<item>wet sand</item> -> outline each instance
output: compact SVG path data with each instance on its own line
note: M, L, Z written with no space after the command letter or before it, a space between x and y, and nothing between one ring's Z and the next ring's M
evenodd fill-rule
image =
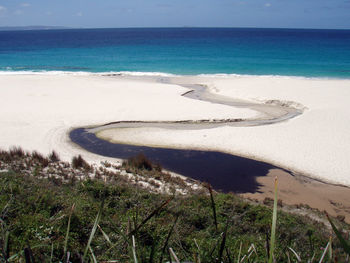
M344 216L347 223L350 223L350 188L348 187L326 183L302 176L293 176L285 171L278 169L271 169L267 175L267 176L256 177L258 188L255 193L247 193L240 195L244 197L262 201L267 197L273 199L274 195L274 178L278 176L278 199L282 201L284 204L293 205L307 205L322 212L325 211L333 216Z

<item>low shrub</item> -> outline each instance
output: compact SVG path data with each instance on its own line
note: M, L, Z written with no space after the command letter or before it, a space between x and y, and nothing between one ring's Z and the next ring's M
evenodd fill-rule
M59 156L58 155L55 151L52 151L49 155L49 157L50 161L55 162L59 162L60 160Z
M33 151L32 153L32 157L35 161L39 162L42 167L47 167L49 163L49 159L43 156L43 155L36 151Z
M160 164L155 164L151 161L142 153L139 154L133 157L131 157L126 161L122 164L125 166L130 166L139 169L144 169L150 171L154 170L159 171L163 170L162 169Z
M16 147L11 147L9 151L10 156L15 157L20 157L20 158L25 156L25 152L24 151L21 147L18 147L14 146Z
M72 159L72 166L75 170L76 169L82 168L88 171L91 170L91 166L83 159L81 155L76 156L78 157L74 156Z

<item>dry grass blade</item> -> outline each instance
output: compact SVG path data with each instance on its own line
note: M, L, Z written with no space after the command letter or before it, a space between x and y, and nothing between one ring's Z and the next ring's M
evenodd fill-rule
M300 257L296 252L295 250L290 247L287 248L295 255L295 256L298 262L301 262L301 258Z
M256 249L254 245L255 244L251 244L251 245L248 250L249 256L248 254L248 258L249 260L253 253L255 253L257 257L258 255L256 251Z
M329 244L330 244L328 249L329 255L328 253L329 257L329 260L331 263L332 259L333 252L332 247L332 238L330 235Z
M198 256L196 262L197 263L201 263L200 252L200 248L195 238L194 241L194 242L198 250Z
M66 263L70 263L70 252L67 252Z
M311 263L313 262L315 257L315 253L314 253L311 259L312 260L307 261Z
M97 263L97 261L93 251L91 247L89 245L89 250L91 254L91 256L93 260L94 263Z
M130 217L128 217L128 221L126 227L126 234L129 236L132 230L131 222Z
M160 258L160 262L162 263L164 253L165 253L166 248L168 245L169 240L172 234L174 229L179 217L179 215L176 216L178 217L176 217L174 222L168 234L162 249L161 257Z
M245 254L240 262L241 263L244 261L247 256Z
M73 204L71 208L71 209L68 221L67 229L65 238L64 249L64 255L66 255L68 243L69 234L70 230L71 219L75 206L75 204Z
M288 251L286 251L286 252L288 263L291 263L290 256Z
M250 258L253 253L255 252L256 256L257 254L254 244L251 244L250 248L249 246L247 253L248 251L248 256L247 254L243 256L243 257L240 262L243 262L246 258L248 261L249 262L250 262Z
M240 247L238 256L237 263L238 263L242 262L240 260L242 248L242 242L240 242Z
M134 263L138 263L136 252L136 247L135 238L132 234L132 252L134 260Z
M101 204L100 208L96 217L95 220L88 242L83 256L83 260L84 260L86 256L90 246L92 240L95 234L97 227L98 224L101 217L102 212L104 204L104 199Z
M99 229L108 243L111 245L112 245L112 241L111 243L109 236L104 232L100 226L101 225L97 225Z
M278 200L277 187L278 181L276 176L275 180L274 187L275 194L274 192L274 200L273 213L271 230L270 247L270 252L269 259L268 263L272 263L274 259L274 252L275 244L276 232L277 214L277 206Z
M180 263L179 259L178 258L172 248L169 248L170 253L171 255L174 259L176 263Z
M325 256L329 247L330 243L331 242L328 242L326 248L325 248L323 253L319 261L319 263L322 263Z

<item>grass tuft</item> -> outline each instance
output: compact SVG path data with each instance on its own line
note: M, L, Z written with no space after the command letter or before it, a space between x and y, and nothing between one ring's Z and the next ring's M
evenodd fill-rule
M270 248L269 263L272 263L274 260L275 243L276 237L276 231L277 217L277 213L278 195L277 187L278 181L276 176L274 184L274 198L273 213L271 229Z

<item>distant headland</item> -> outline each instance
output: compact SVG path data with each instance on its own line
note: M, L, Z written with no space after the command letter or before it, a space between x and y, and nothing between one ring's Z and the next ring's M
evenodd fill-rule
M35 26L8 26L0 27L0 31L12 31L29 30L47 30L64 29L71 29L71 27L57 26L46 26L39 25Z

